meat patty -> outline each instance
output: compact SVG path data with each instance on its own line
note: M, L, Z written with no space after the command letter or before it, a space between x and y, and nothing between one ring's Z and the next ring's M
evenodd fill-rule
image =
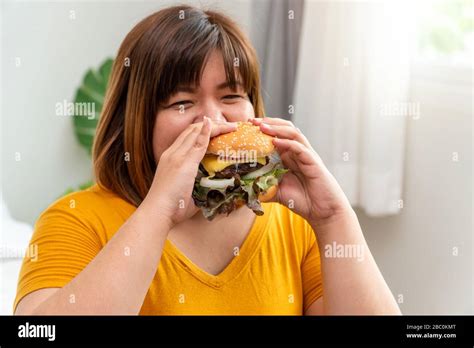
M223 170L219 172L215 173L215 174L214 178L218 179L229 178L235 177L237 173L238 174L240 178L241 177L262 167L263 165L259 163L237 163L227 167Z

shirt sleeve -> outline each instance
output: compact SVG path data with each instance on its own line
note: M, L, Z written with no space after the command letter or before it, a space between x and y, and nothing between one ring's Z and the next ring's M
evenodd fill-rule
M36 223L31 240L23 261L19 276L16 296L13 306L15 310L19 301L28 294L39 289L65 286L89 264L102 248L102 242L76 205L78 196L71 194L54 203L42 213Z
M303 258L302 263L303 300L304 312L306 312L313 303L323 295L323 290L320 255L318 245L314 231L309 224L305 221L305 229L308 248Z

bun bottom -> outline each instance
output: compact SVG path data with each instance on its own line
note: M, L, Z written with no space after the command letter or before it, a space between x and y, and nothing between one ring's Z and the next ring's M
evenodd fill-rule
M262 202L267 202L274 198L276 194L278 189L278 185L274 185L268 189L266 193L262 194L260 194L258 199Z

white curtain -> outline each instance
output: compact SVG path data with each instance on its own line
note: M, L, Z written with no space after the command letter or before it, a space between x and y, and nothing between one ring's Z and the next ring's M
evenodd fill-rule
M295 102L294 122L305 134L342 187L352 205L362 207L368 215L379 216L397 213L402 203L402 190L406 115L396 113L397 108L407 105L410 60L415 36L408 2L385 1L381 2L323 1L307 1L305 4L294 98Z
M266 115L290 119L289 106L292 102L296 69L299 41L302 21L304 0L259 0L252 4L252 19L251 36L256 48L261 64L262 89L265 105Z

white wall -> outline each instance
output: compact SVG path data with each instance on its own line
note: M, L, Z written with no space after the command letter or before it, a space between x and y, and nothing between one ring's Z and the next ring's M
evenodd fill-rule
M43 210L69 187L88 181L92 175L90 161L87 154L77 143L70 118L55 115L55 104L64 100L71 101L87 69L98 66L107 57L114 56L123 38L138 21L164 6L186 3L219 9L231 15L248 31L250 4L248 0L235 1L158 1L138 2L134 1L118 2L100 1L88 2L48 2L8 1L2 4L2 99L2 187L4 198L14 218L32 224ZM21 66L16 68L15 57L21 58ZM75 20L70 19L70 10L75 11ZM21 160L16 162L16 153L20 154Z
M114 55L126 33L142 18L161 6L173 2L45 2L40 4L8 1L2 7L2 153L2 191L13 217L32 224L42 210L69 186L79 184L91 177L90 160L74 138L71 119L55 116L55 103L73 97L85 71L90 67L95 67L106 57ZM357 211L370 247L386 279L394 293L403 295L402 310L406 313L472 313L472 131L470 83L469 75L461 73L453 85L451 74L440 74L440 79L427 78L432 72L419 71L412 87L412 101L421 102L421 119L408 122L408 137L405 178L404 207L398 216L376 219L367 218L361 211ZM199 1L205 5L220 8L233 16L248 30L252 20L251 3L243 1ZM459 152L459 162L451 161L453 151ZM69 10L76 10L76 18L73 22L69 18ZM452 256L452 249L456 245L459 249L459 257ZM21 67L15 67L15 57L21 57ZM15 152L21 153L21 161L15 161Z
M407 314L473 314L473 259L472 190L472 70L439 68L418 66L414 71L410 101L421 103L421 117L417 120L408 120L404 198L404 207L398 216L375 219L369 218L358 209L358 215L370 248L395 296L403 295L402 311ZM454 151L459 153L459 162L452 161ZM455 247L460 251L457 257L452 254Z

